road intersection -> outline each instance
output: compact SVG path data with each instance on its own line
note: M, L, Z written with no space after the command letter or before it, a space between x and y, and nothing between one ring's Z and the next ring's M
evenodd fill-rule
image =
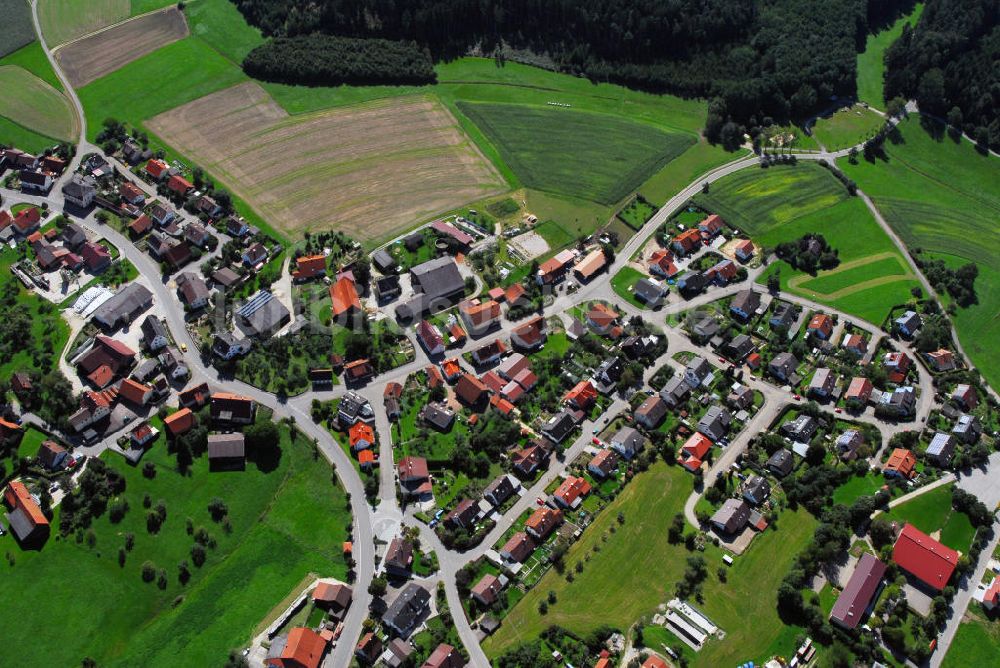
M376 533L390 533L402 522L418 526L422 541L438 554L439 570L434 579L443 583L454 624L470 656L470 665L485 668L490 665L464 612L454 576L466 564L482 556L583 449L590 442L590 430L598 423L585 421L581 435L566 448L565 456L551 466L500 519L479 546L462 553L445 548L432 530L399 507L396 497L396 476L392 453L392 430L383 410L377 409L375 426L380 444L379 503L371 507L365 496L363 483L348 455L325 428L311 420L311 401L337 399L347 390L342 385L285 399L220 373L198 354L199 347L188 331L183 309L153 260L113 228L99 223L91 211L82 221L115 245L148 281L174 341L187 344L186 360L193 382L205 382L249 397L273 410L276 418L290 418L317 446L334 468L351 502L356 580L353 603L343 623L340 639L324 663L328 667L349 665L373 597L366 590L376 571ZM658 312L642 311L624 302L614 292L605 276L571 294L557 291L545 312L560 315L576 304L596 299L612 302L626 315L664 316L695 308L731 295L753 282L763 269L755 269L744 284L715 289L685 302L673 303ZM702 175L670 199L621 249L607 272L610 277L627 264L661 225L707 185L743 169L759 168L760 157L748 154ZM764 395L764 404L705 474L706 485L732 464L754 436L764 430L792 400L789 392L749 376L746 382ZM84 154L104 152L86 140L86 116L78 98L46 44L39 28L36 1L31 0L32 13L42 47L78 113L81 131L77 153L65 174L47 197L31 196L8 190L0 190L5 203L47 204L51 212L66 210L60 186L79 166ZM415 345L415 359L378 377L377 382L356 390L376 407L381 407L383 386L390 381L404 383L408 376L432 363L422 349ZM696 346L677 330L667 326L668 352L647 368L645 381L663 362L679 366L672 356L684 350L714 359L707 349ZM874 325L794 295L783 294L781 298L808 309L817 309L849 320L872 335L872 345L885 334ZM933 405L934 390L929 374L918 364L920 397L917 408L917 425L926 418ZM956 601L953 620L941 638L937 657L943 656L971 595L964 587ZM855 418L877 426L886 443L892 435L911 427L880 421L869 413ZM858 193L912 266L911 256L866 195ZM799 160L833 160L848 155L850 149L840 151L797 154ZM699 496L694 491L685 504L685 517L697 527L694 508ZM626 409L626 400L616 397L605 414L614 415ZM507 323L488 337L505 337L518 323ZM149 193L149 186L122 167L119 171ZM471 351L482 342L469 340L452 354ZM915 359L917 354L903 341L895 345ZM922 274L913 266L929 295L934 292Z

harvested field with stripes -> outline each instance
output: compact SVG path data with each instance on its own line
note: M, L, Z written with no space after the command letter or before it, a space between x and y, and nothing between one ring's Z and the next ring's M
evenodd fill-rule
M55 52L60 65L74 87L81 87L116 70L140 57L187 36L188 28L184 15L175 5L162 11L140 17L68 44Z
M449 112L431 97L415 95L348 106L291 117L256 83L244 83L210 95L157 116L145 123L151 131L217 178L276 227L294 237L310 229L340 229L363 241L388 238L420 221L478 199L507 190L505 182L464 133Z

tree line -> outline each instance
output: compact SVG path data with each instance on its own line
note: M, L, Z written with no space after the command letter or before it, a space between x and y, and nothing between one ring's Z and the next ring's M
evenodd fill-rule
M1000 0L929 0L916 27L905 26L902 35L886 52L885 97L889 99L898 96L917 99L921 111L947 119L949 124L973 137L981 149L1000 146L1000 69L995 65L1000 47Z
M677 0L667 3L651 0L416 0L401 6L394 0L324 0L304 6L293 0L234 0L248 21L268 35L279 38L323 34L413 41L426 47L434 60L464 55L472 47L501 56L501 47L510 46L547 55L559 70L599 81L610 81L641 89L712 99L705 129L710 139L729 145L740 142L745 129L795 117L803 118L827 104L830 96L855 94L856 55L869 31L875 30L911 8L915 0ZM273 51L275 57L291 52Z
M252 50L245 58L242 69L249 75L259 79L291 84L320 85L426 84L434 82L436 77L429 52L415 42L383 39L362 39L316 34L297 38L279 37L268 41Z

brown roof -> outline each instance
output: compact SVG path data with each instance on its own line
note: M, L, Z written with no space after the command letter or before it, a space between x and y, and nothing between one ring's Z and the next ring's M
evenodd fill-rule
M243 458L245 455L245 443L243 433L235 432L237 433L217 434L212 434L208 436L208 453L209 459L222 458Z
M484 383L474 376L465 372L459 379L455 387L456 394L460 400L469 405L473 405L479 402L483 396L489 391Z

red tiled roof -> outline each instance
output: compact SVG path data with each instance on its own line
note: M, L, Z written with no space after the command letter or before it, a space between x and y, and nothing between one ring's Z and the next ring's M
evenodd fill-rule
M147 232L152 226L152 220L145 214L143 214L129 224L129 229L136 234L141 234Z
M335 317L354 310L361 311L361 305L360 300L353 281L345 277L337 280L334 284L330 286L329 291L332 304L332 315Z
M145 171L150 175L158 179L169 169L167 163L159 159L151 159L146 163Z
M173 175L168 181L167 187L171 190L179 194L185 194L193 189L194 185L179 175Z
M564 400L575 405L581 409L585 409L591 405L596 399L597 395L596 389L588 379L581 381L565 395Z
M183 408L168 416L164 420L164 424L170 433L175 436L185 433L194 426L195 418L194 413L188 408Z
M591 486L584 478L580 477L569 476L560 485L554 494L555 497L562 500L565 505L572 507L579 497L584 497L589 494L591 490Z
M370 445L375 443L374 429L369 425L359 421L349 428L349 434L350 444L352 448L356 448L361 441L365 441Z
M285 647L277 659L281 659L279 663L269 659L269 665L283 666L281 668L318 668L326 647L326 641L317 633L311 629L302 627L295 627L289 633Z
M912 525L907 523L903 528L893 548L893 559L898 565L918 579L932 588L939 591L946 586L957 565L958 559L958 552L938 542Z
M21 481L12 481L8 485L5 491L5 499L8 505L13 509L22 509L34 526L45 525L50 523L32 497L26 486Z
M488 390L485 384L477 378L465 372L459 379L455 387L455 392L459 399L470 405L477 403Z
M135 404L141 405L145 396L152 388L148 386L127 378L122 381L119 390L119 394L122 398Z
M895 448L891 454L883 470L895 472L904 477L909 478L913 477L916 458L913 452L907 449L899 448Z
M320 255L303 256L296 259L296 270L294 273L295 278L302 279L307 279L316 276L325 272L326 268L326 257L320 254Z
M860 377L856 377L852 379L847 390L844 395L845 399L857 398L866 401L872 392L872 383L868 378Z

